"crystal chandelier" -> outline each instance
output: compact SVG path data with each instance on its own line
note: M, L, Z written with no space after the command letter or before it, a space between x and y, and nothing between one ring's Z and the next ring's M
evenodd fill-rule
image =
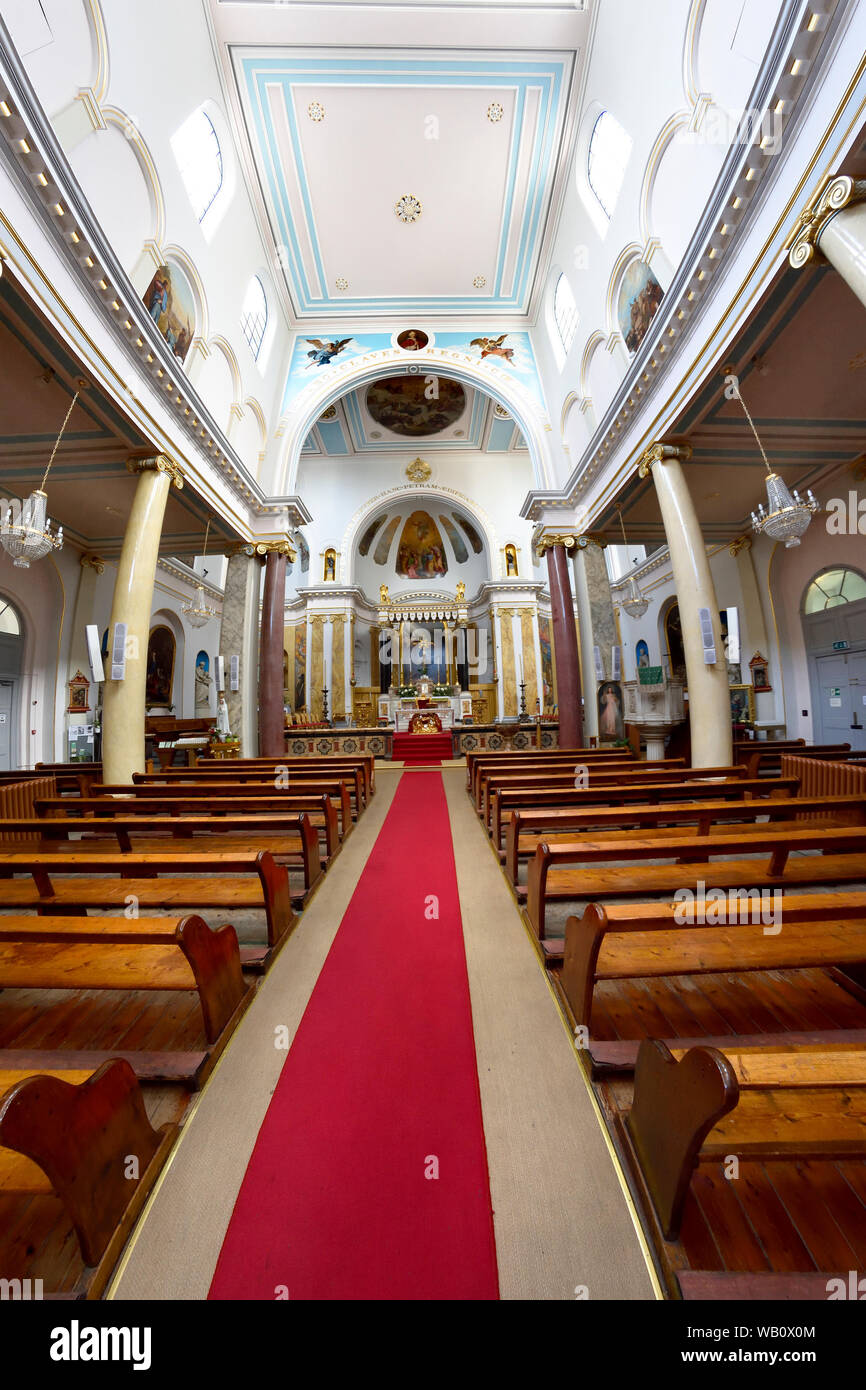
M20 516L16 521L14 504L9 506L4 517L0 521L0 542L13 559L14 567L29 568L31 562L42 558L51 551L63 549L63 531L61 525L53 534L47 512L46 481L73 409L85 383L79 382L54 446L40 486L20 506Z
M196 599L182 605L182 614L194 628L201 628L216 616L216 610L206 602L203 584L199 582L196 586ZM205 557L210 522L208 521L206 529L204 547L202 553Z
M732 394L739 400L756 440L766 468L767 508L761 501L756 512L751 511L751 525L757 534L763 532L776 541L784 541L786 548L799 545L801 537L809 526L812 516L820 507L810 488L804 501L796 488L791 492L781 477L772 471L764 449L751 416L739 391L739 385L735 377L729 376L729 382Z
M636 619L642 617L649 606L649 600L644 597L640 591L635 577L631 577L628 581L628 592L626 597L620 601L620 605L629 616ZM619 509L619 515L623 538L623 545L627 550L627 541L621 509Z

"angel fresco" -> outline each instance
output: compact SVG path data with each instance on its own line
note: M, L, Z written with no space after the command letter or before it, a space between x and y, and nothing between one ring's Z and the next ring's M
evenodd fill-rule
M488 354L499 357L509 362L513 360L514 348L506 348L502 345L509 334L505 333L496 338L481 337L471 340L470 346L479 346L481 350L482 361Z
M352 340L351 336L344 339L337 340L305 339L308 343L312 344L312 349L306 353L307 357L312 359L307 365L307 370L312 366L325 366L330 365L334 358L340 354Z

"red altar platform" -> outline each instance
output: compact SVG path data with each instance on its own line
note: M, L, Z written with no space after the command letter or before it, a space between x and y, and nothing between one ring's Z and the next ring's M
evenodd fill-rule
M392 759L404 762L408 766L437 764L443 759L453 758L451 734L440 732L418 732L394 733L392 749Z

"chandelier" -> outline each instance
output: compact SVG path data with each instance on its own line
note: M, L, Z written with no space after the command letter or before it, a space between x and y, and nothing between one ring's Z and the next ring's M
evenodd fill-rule
M620 600L620 605L630 617L637 619L643 616L649 606L649 600L642 595L635 578L631 577L628 581L626 598ZM623 538L623 545L627 550L627 541L621 509L619 509L619 516Z
M77 389L73 397L54 446L40 485L20 506L19 520L15 520L15 505L10 505L0 523L0 542L11 557L15 567L29 568L31 563L44 557L50 551L63 549L63 531L62 526L52 533L50 520L47 515L47 495L44 489L52 465L73 409L86 382L79 381Z
M217 616L216 610L209 605L206 600L203 584L199 582L196 586L196 597L182 606L182 614L194 628L201 628ZM210 524L208 520L205 535L204 547L201 556L205 556Z
M786 549L798 545L801 537L809 526L812 516L820 507L810 488L804 501L796 488L791 492L781 477L772 471L764 449L751 416L740 393L738 381L734 375L727 378L731 393L739 400L754 435L767 470L766 480L767 506L759 502L757 512L751 511L751 525L757 534L763 532L776 541L784 541Z

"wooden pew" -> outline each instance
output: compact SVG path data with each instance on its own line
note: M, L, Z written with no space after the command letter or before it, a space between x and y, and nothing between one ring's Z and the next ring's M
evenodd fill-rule
M743 768L715 767L690 771L679 767L666 768L654 763L621 764L614 768L609 766L601 770L590 769L586 779L577 784L574 770L546 772L541 778L536 774L513 774L493 775L482 772L479 779L477 811L489 832L491 825L491 799L494 792L532 790L541 787L550 790L572 788L578 791L591 791L599 785L659 784L712 779L737 779L746 775Z
M243 853L125 854L70 853L59 856L19 853L0 853L0 907L17 911L34 909L51 915L86 912L88 908L108 909L125 906L132 895L141 908L176 913L179 906L261 910L265 912L268 944L271 949L281 942L295 922L291 906L287 869L275 863L269 851Z
M506 760L517 760L530 757L541 759L553 756L566 756L578 762L588 759L633 758L633 751L627 748L608 749L590 748L558 748L542 749L532 747L522 750L509 749L495 750L486 749L470 750L465 754L467 765L467 788L471 789L473 772L480 762L488 762L492 764Z
M850 743L844 743L809 746L797 746L788 749L780 748L776 743L760 741L744 760L748 776L758 776L763 768L771 767L776 772L781 771L781 760L783 752L796 752L797 756L818 759L838 759L850 751Z
M260 757L232 760L232 768L271 769L287 766L289 771L307 768L312 771L337 772L344 768L350 769L359 768L363 775L364 798L367 803L375 792L375 754L362 753L353 755L343 754L309 755L287 755L281 758L270 758ZM225 762L203 756L196 765L203 770L217 769L221 766L225 771Z
M262 785L290 789L294 786L302 787L319 781L344 782L348 784L358 816L365 807L365 782L363 769L359 767L321 768L280 764L244 768L233 761L229 770L226 761L219 759L213 767L173 768L158 771L133 774L133 784L150 785L185 783L208 785L212 782L221 783L229 781L236 785ZM285 773L280 772L283 767L288 768ZM283 787L287 780L288 788Z
M745 886L736 901L725 901L724 913L735 921L719 924L688 920L687 905L661 902L588 904L582 915L567 918L565 941L544 941L543 954L550 967L562 962L562 971L554 978L572 1025L592 1026L592 1002L598 981L707 973L748 971L826 965L833 968L861 964L866 956L866 892L838 894L813 893L785 895L778 904L783 922L767 920L776 916L772 901L762 903L757 894L749 900ZM593 1064L609 1063L625 1069L634 1063L637 1044L598 1044L592 1055Z
M146 797L37 800L33 806L39 820L70 822L67 832L42 825L35 827L41 835L108 832L105 821L135 817L145 819L171 819L172 833L180 837L197 832L186 822L207 819L214 823L206 827L214 833L230 833L234 827L240 834L255 829L258 822L267 833L292 832L292 822L304 815L322 838L324 850L321 862L328 862L340 849L341 839L337 808L327 795L291 796L275 794L273 798L216 799L199 797L184 799L171 792L164 797ZM11 822L4 818L0 822L0 849L4 846Z
M862 1044L742 1047L734 1041L723 1050L703 1047L671 1051L663 1042L646 1040L641 1046L635 1072L634 1099L623 1127L665 1239L677 1238L692 1174L700 1163L723 1163L730 1155L764 1162L866 1158L866 1047Z
M237 814L230 819L205 815L194 817L123 815L123 803L118 803L118 814L91 818L65 816L24 821L0 820L0 845L7 833L27 833L36 838L33 849L46 854L77 853L116 847L124 856L135 848L138 853L170 854L200 848L206 851L257 853L259 849L268 848L277 863L302 871L305 897L323 875L318 834L307 814L282 816Z
M811 814L826 816L821 825L866 824L866 802L860 796L840 797L773 797L769 803L763 799L736 802L710 799L697 803L687 801L650 805L558 809L552 812L514 809L507 825L504 870L511 884L517 888L520 862L531 858L542 840L552 845L574 841L576 832L604 834L604 839L619 839L637 829L641 839L666 837L670 832L665 827L693 826L699 835L724 835L741 823L755 822L766 817L768 823L787 822L798 824Z
M556 789L536 788L492 792L490 835L497 851L502 852L502 840L514 810L542 815L553 831L558 827L557 813L599 806L661 805L666 802L699 802L712 799L740 802L754 798L768 799L797 794L799 784L797 778L751 779L740 777L729 780L692 781L625 784L617 782L580 789L569 787Z
M235 929L227 924L212 931L201 917L193 914L180 918L128 918L0 915L0 989L68 990L75 989L196 991L200 1001L206 1039L211 1045L232 1030L252 996L242 974L240 950Z
M482 772L531 771L560 766L571 767L582 765L593 767L617 765L639 761L629 749L617 750L611 753L600 753L596 750L554 750L527 750L521 753L477 754L467 754L467 759L472 758L472 762L467 764L467 787L475 800L477 796L478 780ZM684 766L684 759L679 759L674 765Z
M122 786L95 784L91 800L101 800L106 804L130 804L135 801L172 804L172 810L183 807L199 815L203 807L229 806L228 814L236 814L243 809L253 813L269 810L280 813L284 806L292 806L293 797L328 797L335 806L339 817L340 834L344 839L353 826L350 791L347 783L317 780L302 786L281 790L269 785L253 783L238 785L230 782L216 783L180 783ZM74 807L70 804L70 814L74 813Z
M73 1070L42 1072L22 1067L0 1071L0 1191L27 1199L51 1191L59 1197L77 1235L86 1270L82 1284L91 1300L100 1297L131 1229L167 1157L177 1133L177 1125L164 1125L157 1131L149 1123L137 1078L125 1060L116 1059L105 1063L92 1073ZM129 1176L129 1155L137 1157L139 1178Z
M549 845L542 841L530 863L526 895L526 914L529 925L539 940L544 940L546 907L552 901L591 901L625 897L673 896L680 888L694 891L699 880L709 888L789 888L803 885L852 883L866 878L866 828L794 828L762 825L712 840L705 836L677 835L666 839L592 840L587 837L569 844ZM766 853L765 863L741 857ZM641 860L674 860L675 863L645 864ZM794 854L798 851L821 850L821 855ZM712 856L725 855L723 863L711 860Z

